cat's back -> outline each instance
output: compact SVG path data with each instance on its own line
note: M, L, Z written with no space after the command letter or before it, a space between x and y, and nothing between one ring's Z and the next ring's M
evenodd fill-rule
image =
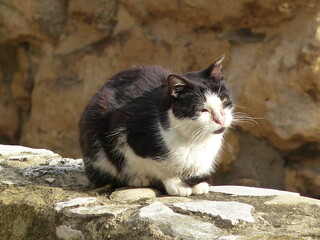
M92 101L98 102L100 106L106 109L117 109L134 100L145 95L147 93L165 85L166 83L166 79L170 72L163 68L158 66L146 66L137 66L133 68L126 70L120 72L111 77L106 83L98 92L95 99Z

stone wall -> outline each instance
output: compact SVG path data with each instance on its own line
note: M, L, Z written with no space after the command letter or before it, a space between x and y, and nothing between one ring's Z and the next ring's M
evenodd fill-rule
M141 63L162 65L177 73L200 69L208 65L222 54L226 54L225 68L229 85L233 91L238 110L256 118L257 124L241 124L228 136L223 156L223 162L214 179L215 183L226 183L287 189L320 198L320 122L320 60L319 55L320 33L320 2L315 0L308 1L246 0L231 1L219 0L215 1L203 0L199 1L105 0L98 1L36 0L25 1L13 0L0 0L0 142L5 143L18 143L29 146L49 148L65 156L80 157L77 124L80 114L93 93L115 72Z
M218 186L210 187L210 193L203 195L184 197L167 196L155 189L145 188L124 188L114 190L107 186L99 189L88 189L81 159L66 159L51 151L44 149L34 149L18 146L12 146L0 145L0 240L19 240L23 239L34 240L42 239L79 240L123 239L142 240L152 239L159 240L214 240L250 240L257 239L274 240L279 239L302 240L316 240L320 238L319 226L320 222L320 200L302 197L297 193L260 188L233 186Z

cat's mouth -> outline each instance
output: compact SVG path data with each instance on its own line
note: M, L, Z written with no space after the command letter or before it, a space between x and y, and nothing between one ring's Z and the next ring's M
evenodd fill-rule
M213 134L220 134L225 131L226 128L224 127L221 128L213 132Z

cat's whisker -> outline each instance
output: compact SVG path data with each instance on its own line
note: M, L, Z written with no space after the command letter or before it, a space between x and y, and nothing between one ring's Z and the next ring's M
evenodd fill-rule
M240 123L238 122L245 123L254 124L259 125L259 124L256 120L249 118L239 118L235 117L234 119L233 117L233 122L236 123Z
M190 124L191 120L185 120L185 121L178 125L169 127L168 130L171 130L179 128L182 126L186 125L187 128L188 124L189 122Z
M190 140L193 142L198 142L205 133L207 131L203 131L206 130L206 126L203 126L197 130L192 136Z
M220 81L219 89L218 92L218 96L220 96L221 86L222 86L222 82Z
M247 117L251 119L259 120L263 120L264 118L255 117L251 117L251 116L245 113L241 112L233 112L232 115L234 116L238 116Z
M264 118L256 118L252 117L245 113L239 112L233 112L232 115L234 123L240 123L238 122L245 123L254 124L259 125L259 123L255 120L260 120Z
M248 108L237 104L233 104L235 107L244 109L248 109Z

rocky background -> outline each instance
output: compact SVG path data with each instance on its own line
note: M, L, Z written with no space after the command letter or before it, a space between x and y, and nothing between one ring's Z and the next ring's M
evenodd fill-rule
M205 68L222 54L226 54L225 68L227 73L227 80L233 92L237 110L256 118L257 124L244 123L237 127L228 135L223 156L223 162L214 178L214 184L233 184L266 187L296 191L308 196L320 198L320 2L315 0L304 1L294 0L289 1L267 0L260 1L248 0L186 0L163 1L141 0L102 0L96 1L78 0L0 0L0 142L6 144L17 144L34 147L48 148L66 157L80 157L77 123L80 115L89 99L111 75L118 71L141 63L162 65L177 73Z

